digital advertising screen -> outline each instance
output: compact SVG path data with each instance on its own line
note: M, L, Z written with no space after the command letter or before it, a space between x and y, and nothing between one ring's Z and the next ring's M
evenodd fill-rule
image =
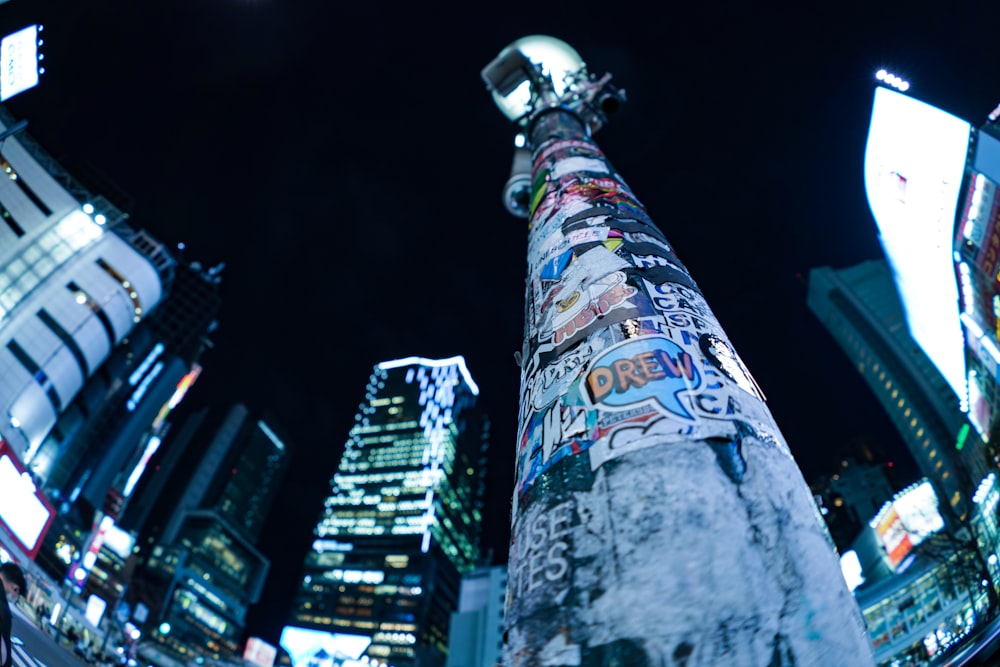
M277 648L273 645L265 641L258 637L248 637L243 655L244 660L249 662L258 667L273 667L277 656Z
M28 556L34 560L40 548L45 534L54 519L55 511L44 497L36 488L31 478L14 454L12 449L5 440L0 439L0 526L9 533Z
M891 567L895 569L910 552L914 546L911 541L904 525L894 508L890 506L876 526L876 531L887 555Z
M371 643L371 638L366 636L336 633L294 626L284 626L279 641L280 646L288 652L293 667L370 667L370 663L366 661L362 662L360 658Z
M879 237L903 305L910 334L941 373L959 398L966 398L964 342L958 318L960 303L953 258L953 242L961 188L972 129L970 124L942 110L893 90L881 86L876 88L864 160L864 182L869 205L878 228Z
M938 509L938 500L928 480L923 480L897 493L892 500L886 503L870 523L884 548L889 564L893 569L897 568L915 547L930 535L943 529L944 523Z

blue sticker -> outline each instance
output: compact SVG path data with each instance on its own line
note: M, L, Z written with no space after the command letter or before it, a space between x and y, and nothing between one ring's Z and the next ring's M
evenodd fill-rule
M542 266L540 278L543 280L555 280L559 278L563 271L569 264L573 256L573 250L571 249L547 260Z
M652 401L668 414L690 421L696 420L680 401L680 394L698 389L702 383L702 376L698 368L699 363L682 347L661 335L634 338L611 348L594 360L585 377L584 391L589 402L596 407L623 409Z

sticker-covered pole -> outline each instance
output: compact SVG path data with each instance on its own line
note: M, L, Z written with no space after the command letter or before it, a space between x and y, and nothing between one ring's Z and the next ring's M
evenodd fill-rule
M521 352L521 393L505 623L504 667L567 666L872 666L873 656L859 609L842 576L834 548L808 488L756 385L695 283L660 230L591 138L592 123L564 103L534 109L524 127L532 153L524 346Z

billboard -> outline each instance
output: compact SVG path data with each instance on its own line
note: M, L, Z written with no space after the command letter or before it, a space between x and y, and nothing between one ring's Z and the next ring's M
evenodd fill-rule
M282 630L279 642L280 646L288 652L293 667L351 667L360 666L369 667L370 663L366 660L360 661L362 655L371 643L371 638L367 636L336 633L294 626L285 626Z
M961 399L966 398L964 344L959 319L959 295L953 260L953 244L956 214L972 128L970 124L937 108L884 87L877 87L875 96L864 161L864 181L869 204L879 231L879 239L893 273L911 335Z
M923 480L897 493L891 501L887 502L870 522L870 526L874 529L885 552L887 562L895 570L913 549L917 545L930 535L943 529L944 523L938 509L938 500L928 480Z
M988 397L988 389L984 391L980 384L985 382L985 378L981 378L976 374L970 373L969 382L969 405L968 418L984 442L988 442L990 438L990 433L989 429L992 417L992 409Z
M981 271L995 281L997 272L1000 267L1000 228L997 223L1000 216L1000 200L997 196L996 187L990 180L981 174L977 174L970 180L965 199L965 205L960 226L960 240L969 242L976 248L975 263Z
M6 101L15 95L38 84L40 71L39 64L40 58L38 50L40 43L38 36L42 26L30 25L0 39L0 55L3 69L0 78L0 102Z
M273 667L277 656L277 648L269 643L257 637L248 637L243 655L244 660L258 667Z
M890 503L887 509L882 515L875 528L880 541L885 550L890 565L894 570L910 552L914 545L910 539L905 526L895 510Z
M31 478L15 455L12 449L5 440L0 439L0 526L12 536L22 550L33 560L37 555L46 532L54 519L55 512L47 500L36 488Z

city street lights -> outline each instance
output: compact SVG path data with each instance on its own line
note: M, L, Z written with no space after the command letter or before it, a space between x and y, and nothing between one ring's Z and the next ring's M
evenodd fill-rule
M873 665L868 636L810 492L754 382L694 282L664 236L591 138L626 97L609 80L591 75L579 55L561 40L537 35L516 40L481 72L501 112L516 125L530 155L530 175L525 174L525 153L516 156L504 199L509 211L529 217L525 338L520 354L521 390L506 616L505 667L536 665L853 665Z

